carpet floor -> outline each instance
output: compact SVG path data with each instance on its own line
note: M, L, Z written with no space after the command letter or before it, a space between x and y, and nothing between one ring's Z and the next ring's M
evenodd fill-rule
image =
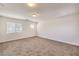
M76 46L68 44L55 41L46 39L39 37L33 37L29 38L23 39L12 41L1 43L0 44L0 56L79 56L79 46Z

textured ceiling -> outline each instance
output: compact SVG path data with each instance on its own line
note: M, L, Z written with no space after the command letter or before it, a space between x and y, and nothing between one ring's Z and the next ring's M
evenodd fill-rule
M4 4L0 4L0 15L11 17L22 19L28 19L32 21L38 21L38 22L42 21L51 20L52 19L53 20L55 18L60 17L71 14L78 13L79 11L79 4L75 3L77 4L71 3L67 4L69 3L41 3L37 4L37 6L33 8L32 8L28 6L26 5L28 4L22 3L2 3ZM32 17L31 15L33 12L37 12L41 15L37 17Z

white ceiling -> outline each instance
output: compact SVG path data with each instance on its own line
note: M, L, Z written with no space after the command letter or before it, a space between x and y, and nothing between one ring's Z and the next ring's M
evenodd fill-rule
M55 18L67 15L75 13L78 13L79 11L79 4L75 3L76 4L72 3L67 4L69 3L42 3L36 4L38 5L34 8L30 8L32 7L27 6L27 4L23 3L2 3L4 4L0 4L0 15L11 17L22 19L28 19L32 21L39 21L37 22L42 21L51 20L52 19L53 20ZM31 15L33 12L37 12L41 15L37 17L32 17Z

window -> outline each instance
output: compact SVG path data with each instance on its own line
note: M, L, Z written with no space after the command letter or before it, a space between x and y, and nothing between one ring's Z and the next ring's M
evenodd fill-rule
M7 33L13 33L18 32L22 32L23 28L22 29L22 24L18 23L11 22L7 22Z

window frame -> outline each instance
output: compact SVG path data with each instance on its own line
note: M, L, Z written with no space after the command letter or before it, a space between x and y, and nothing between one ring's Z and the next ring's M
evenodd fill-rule
M21 23L9 22L5 23L7 24L7 33L21 33L23 30L23 24ZM13 31L13 29L14 29L14 30Z

